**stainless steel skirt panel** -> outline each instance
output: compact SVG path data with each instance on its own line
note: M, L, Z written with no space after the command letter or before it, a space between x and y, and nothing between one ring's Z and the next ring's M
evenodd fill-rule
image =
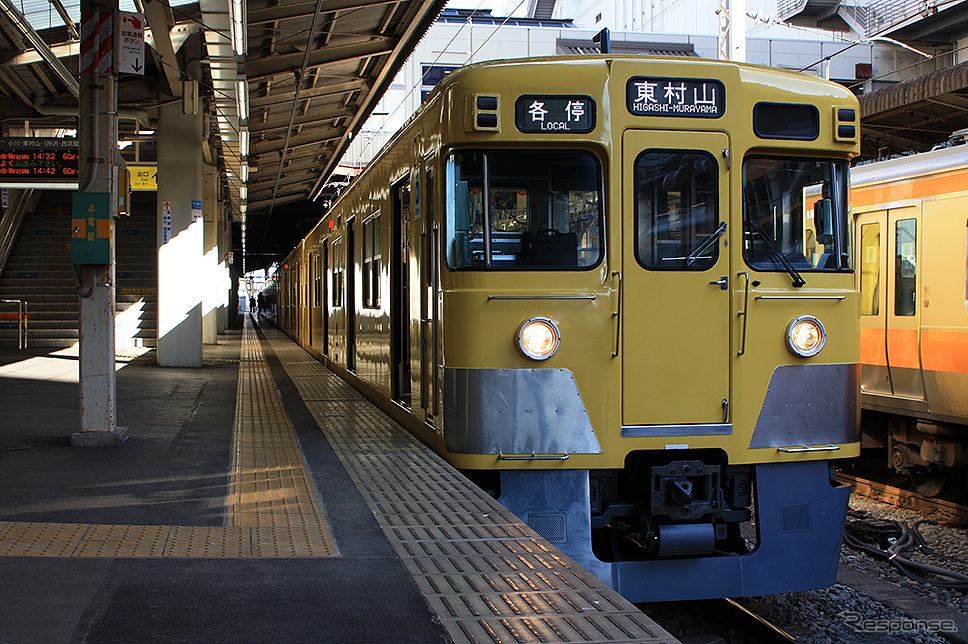
M601 448L590 422L572 373L566 369L468 369L444 368L444 434L446 449L454 453L513 454L576 454L601 453Z

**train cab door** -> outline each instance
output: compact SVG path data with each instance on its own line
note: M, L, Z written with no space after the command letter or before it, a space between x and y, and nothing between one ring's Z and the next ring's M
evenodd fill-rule
M709 425L717 432L729 421L730 359L730 280L729 255L724 244L729 237L729 181L723 150L730 146L726 134L628 130L623 135L623 219L621 340L620 355L622 360L623 436L642 436L702 432L697 428L680 429L681 425Z
M858 214L856 221L856 237L859 248L859 289L861 294L860 343L862 369L861 380L861 390L865 393L888 395L893 394L887 355L887 291L886 285L888 272L887 215L886 211Z
M887 357L894 396L923 401L925 396L920 353L920 322L919 277L918 273L920 216L918 207L890 209L887 214L890 236L887 240L888 287L887 298Z

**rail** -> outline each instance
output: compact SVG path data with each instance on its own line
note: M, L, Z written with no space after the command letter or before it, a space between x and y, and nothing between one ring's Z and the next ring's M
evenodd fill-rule
M29 316L28 311L28 304L26 300L12 299L4 299L0 301L0 305L5 304L17 304L17 313L0 313L0 321L4 321L10 319L15 319L17 322L18 336L18 349L27 349L27 325Z
M931 497L927 497L912 491L856 476L838 472L836 478L851 485L854 493L891 505L916 511L920 513L938 515L953 523L968 523L968 507L946 499Z

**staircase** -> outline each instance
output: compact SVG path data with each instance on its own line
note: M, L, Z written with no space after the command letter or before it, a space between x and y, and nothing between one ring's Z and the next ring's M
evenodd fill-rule
M71 191L44 191L35 210L26 216L0 280L0 299L26 300L28 304L28 348L66 348L78 342L78 294L72 271L70 245ZM136 345L155 346L157 322L157 268L155 240L155 192L133 199L133 215L116 220L116 312L116 327L119 348ZM17 327L8 315L16 310L13 305L4 305L0 319L0 348L17 347Z
M116 219L116 332L118 348L129 346L157 347L158 298L157 287L158 282L156 192L133 192L132 199L132 215Z

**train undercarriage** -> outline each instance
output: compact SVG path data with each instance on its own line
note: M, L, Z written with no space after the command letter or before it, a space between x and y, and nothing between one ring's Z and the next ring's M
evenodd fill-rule
M965 438L968 434L968 427L958 424L865 410L862 417L863 447L886 448L888 467L893 471L907 476L916 490L924 496L933 497L942 494L955 481L964 480L968 473L968 445Z
M723 463L714 453L656 454L632 453L624 470L501 470L499 501L560 550L634 602L688 600L727 596L752 596L827 587L835 581L840 540L850 489L834 480L832 461L810 461L734 466Z

